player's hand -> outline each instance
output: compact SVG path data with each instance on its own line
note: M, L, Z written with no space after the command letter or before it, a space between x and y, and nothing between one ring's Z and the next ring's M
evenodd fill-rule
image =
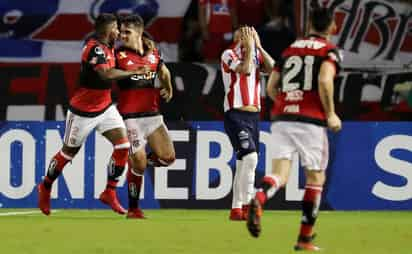
M340 119L336 114L337 113L331 113L327 118L327 122L328 128L332 130L334 132L338 132L342 127L342 123Z
M250 28L252 29L252 35L257 48L261 48L262 46L261 47L261 42L259 36L254 27Z
M173 94L172 90L170 90L167 88L162 88L160 91L160 96L167 102L168 102L172 99L173 95Z
M245 48L247 48L252 49L254 44L253 32L251 28L249 27L243 27L240 29L241 39Z

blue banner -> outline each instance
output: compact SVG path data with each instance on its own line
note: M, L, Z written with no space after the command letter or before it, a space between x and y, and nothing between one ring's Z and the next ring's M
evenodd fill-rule
M328 178L325 188L322 209L347 210L412 210L412 124L408 122L371 122L367 123L345 122L342 132L330 135L330 162L327 171ZM228 138L224 132L222 122L172 122L168 124L176 150L176 162L167 168L150 169L146 171L141 199L142 208L230 208L234 160L233 151ZM0 207L11 208L31 208L37 206L37 194L35 186L42 178L47 168L50 158L61 148L64 131L64 122L2 122L0 126L0 163L3 167L0 171ZM62 175L52 188L52 208L105 208L97 198L106 185L106 167L112 151L111 145L100 134L93 132L71 164L67 165ZM297 157L292 165L292 172L286 188L278 193L268 204L268 209L298 209L303 195L304 178ZM259 160L256 177L257 181L264 175L271 172L271 149L276 143L271 139L269 122L261 122L261 140ZM127 189L124 177L120 179L118 191L121 203L127 204Z

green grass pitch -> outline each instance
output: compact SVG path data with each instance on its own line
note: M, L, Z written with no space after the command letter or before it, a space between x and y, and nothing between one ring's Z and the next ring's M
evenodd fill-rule
M145 210L148 220L129 220L108 210L58 210L48 218L37 212L29 214L11 215L4 216L4 213L29 211L24 209L0 209L0 253L9 254L44 254L48 253L69 254L126 254L131 253L166 254L226 254L230 253L237 254L295 253L293 249L299 227L300 211L264 211L262 235L256 239L251 237L247 231L245 222L232 222L228 220L228 210L177 210L173 209ZM316 243L323 248L322 253L353 254L412 254L412 213L408 211L402 212L335 212L321 211L316 229L318 236Z

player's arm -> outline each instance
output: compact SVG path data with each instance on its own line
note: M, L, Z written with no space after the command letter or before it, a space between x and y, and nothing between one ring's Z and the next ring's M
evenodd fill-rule
M262 57L263 66L263 70L264 72L269 74L272 70L275 62L271 56L265 51L261 44L261 42L259 36L254 28L252 26L252 32L255 43L256 46L260 53Z
M236 66L235 71L240 73L247 74L247 75L251 73L253 65L253 50L254 42L252 30L248 27L243 27L240 32L241 34L241 38L242 44L245 50L245 55L243 61L242 61Z
M165 101L168 102L172 99L173 95L173 89L171 81L171 75L169 70L166 66L165 64L162 64L158 72L158 76L161 86L160 94Z
M112 81L127 78L136 74L143 74L147 72L147 67L141 67L137 69L132 71L127 71L114 68L97 68L96 70L99 75L103 80Z
M320 69L319 78L318 83L319 81L319 87L318 91L323 108L327 118L327 122L328 126L331 130L336 132L340 130L342 125L341 121L337 115L336 116L334 101L334 79L336 72L336 68L333 62L327 61L323 61Z
M275 69L273 69L269 77L266 88L267 94L274 102L277 94L280 78L280 73Z

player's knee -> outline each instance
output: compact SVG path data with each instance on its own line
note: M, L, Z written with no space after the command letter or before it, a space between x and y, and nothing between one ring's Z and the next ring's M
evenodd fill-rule
M317 171L311 170L306 172L306 180L307 184L315 185L319 186L323 186L325 181L326 176L325 175L324 171Z
M147 166L147 161L145 153L141 152L136 152L130 156L130 158L132 162L132 167L135 171L137 173L143 173L145 169Z
M174 152L170 152L170 153L163 154L160 156L159 157L159 161L160 161L164 164L168 166L172 164L173 162L174 164L174 162L176 158L175 159L175 154Z
M163 167L171 165L175 160L175 153L173 152L169 152L171 153L163 153L159 155L157 155L154 153L150 153L148 156L148 164L149 164L155 167Z

